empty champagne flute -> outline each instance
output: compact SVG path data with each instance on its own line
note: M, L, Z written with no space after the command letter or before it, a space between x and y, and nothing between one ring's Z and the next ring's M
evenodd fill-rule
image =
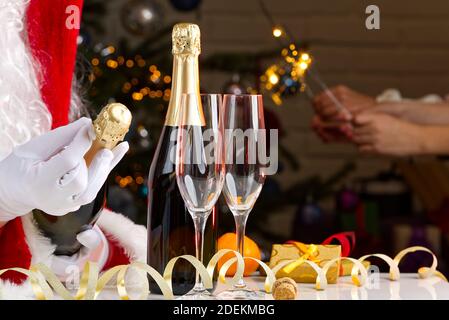
M183 94L181 101L182 108L181 123L178 130L177 139L176 166L176 179L182 197L194 221L195 233L196 256L203 264L203 241L206 222L216 203L222 190L224 179L224 170L222 134L223 127L219 117L219 112L222 105L222 97L218 94L206 94L199 96L195 94ZM210 292L206 290L197 271L195 287L189 292L180 299L196 300L215 299Z
M262 95L225 95L223 102L224 144L225 160L225 181L223 191L226 201L235 219L238 252L243 255L245 230L247 219L260 193L265 180L265 166L261 158L261 148L265 148L265 130ZM249 289L241 278L240 280L232 289L224 291L218 294L219 299L237 299L252 300L259 299L263 296L259 292Z

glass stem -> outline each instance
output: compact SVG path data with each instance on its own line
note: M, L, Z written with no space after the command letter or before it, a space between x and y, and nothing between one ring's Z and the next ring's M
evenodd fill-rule
M245 232L246 224L248 217L248 213L244 212L245 213L241 213L234 215L235 222L236 226L237 246L238 251L242 256L243 258L244 254L244 244ZM236 288L241 289L246 287L246 284L244 282L243 278L239 279L238 283L233 286Z
M194 222L195 232L195 236L196 258L203 264L203 258L204 236L205 227L207 220L208 216L210 215L211 211L204 213L197 214L199 213L191 213ZM197 270L196 275L195 288L192 290L200 292L206 290Z

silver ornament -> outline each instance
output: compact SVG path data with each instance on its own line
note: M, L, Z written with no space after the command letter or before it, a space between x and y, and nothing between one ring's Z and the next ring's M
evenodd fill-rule
M135 35L144 36L156 32L162 26L163 14L161 6L155 0L130 0L121 8L121 20L124 27L127 31Z

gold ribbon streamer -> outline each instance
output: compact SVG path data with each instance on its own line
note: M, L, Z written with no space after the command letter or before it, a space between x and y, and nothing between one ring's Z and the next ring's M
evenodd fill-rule
M30 279L30 283L33 291L36 297L36 299L41 300L51 299L53 297L53 293L49 287L45 280L43 282L42 276L37 275L35 269L32 267L28 270L21 268L11 268L0 270L0 276L8 271L12 271L20 273L26 275ZM0 286L0 298L2 298L2 291Z
M233 250L227 249L222 249L217 252L211 259L208 264L207 269L209 275L212 279L214 272L219 260L224 256L229 253L235 254L235 258L232 258L226 261L220 269L218 278L220 282L225 283L232 286L238 283L239 279L243 277L244 273L244 260L242 256L239 252ZM237 261L237 265L235 274L230 280L226 281L226 272L231 265ZM232 259L232 263L228 263L231 261Z
M163 295L167 299L174 299L171 282L173 269L176 263L180 259L188 260L199 273L204 284L207 289L213 288L213 277L214 271L218 262L225 254L232 253L236 256L237 270L235 276L228 281L222 278L222 281L231 285L237 282L239 278L243 276L244 268L244 259L239 253L233 250L223 249L216 253L212 258L206 268L199 260L194 257L189 255L185 255L173 258L168 263L162 275L153 268L141 262L135 262L128 265L122 265L116 266L106 271L99 278L99 270L97 264L92 262L87 262L84 267L80 281L80 287L74 297L70 292L50 269L43 264L38 264L32 267L28 270L20 268L11 268L0 270L0 276L7 271L13 271L21 273L29 277L33 291L37 299L42 300L49 300L54 297L53 291L64 300L92 300L96 299L106 286L109 281L116 277L116 286L119 297L123 300L129 300L130 297L126 289L126 282L125 278L128 270L132 268L142 271L151 276L159 287ZM148 298L149 288L148 280L145 275L142 279L143 285L139 293L138 299L144 299ZM268 285L274 283L274 274L269 278ZM270 269L265 264L264 269ZM1 296L1 286L0 288L0 298Z
M219 271L219 281L233 286L243 275L245 265L244 260L251 260L257 262L267 274L264 285L266 293L270 293L278 271L284 268L292 270L304 263L309 265L316 271L317 275L315 286L317 290L324 290L328 285L326 275L332 265L343 260L348 260L354 263L351 272L352 282L357 286L363 286L367 278L367 271L361 262L371 257L376 257L385 261L390 266L389 279L392 281L400 279L399 263L408 254L419 251L427 252L432 255L433 261L431 267L420 267L417 273L421 279L435 276L447 281L443 274L437 270L437 258L430 250L424 247L416 246L401 250L392 260L389 256L382 254L370 254L357 259L346 257L341 257L330 260L321 268L316 262L316 246L309 246L305 254L298 259L283 261L271 269L263 262L257 259L249 257L243 258L237 251L225 249L218 251L212 258L206 267L195 257L188 255L179 256L170 260L162 275L153 268L141 262L135 262L128 265L122 265L114 267L105 272L99 277L99 269L97 263L87 262L84 267L80 281L80 287L74 297L51 270L43 264L34 265L28 270L21 268L11 268L0 270L0 276L8 271L18 272L25 275L30 279L30 284L37 300L52 300L54 296L53 291L65 300L95 300L111 280L116 276L116 286L119 297L123 300L129 300L130 297L126 289L126 275L129 269L134 268L145 273L143 279L143 285L140 291L138 299L147 299L149 291L149 286L146 274L150 275L155 281L166 299L173 299L172 284L172 274L174 266L179 259L187 260L199 273L207 289L212 288L214 272L218 262L227 253L232 253L236 256L225 262ZM233 263L237 263L236 274L230 279L226 281L226 272ZM0 285L0 299L2 296L2 289Z
M334 263L338 263L340 261L347 260L353 262L353 266L351 270L351 278L353 283L357 286L363 286L366 282L368 275L367 276L367 271L360 260L348 257L340 257L331 260L327 262L326 263L323 267L323 271L326 275L329 269ZM358 277L359 272L361 276L361 281Z
M266 274L265 282L264 284L264 288L267 293L271 293L273 285L276 279L275 274L271 268L266 264L260 260L252 257L244 257L243 260L250 260L254 261L260 265L264 270ZM236 274L235 274L232 282L230 281L226 282L225 277L228 270L231 265L236 262L238 258L232 258L226 261L222 266L219 272L219 280L223 283L228 283L229 285L233 285L237 283L240 278L240 273L243 277L244 269L244 263L242 271L237 268Z
M389 266L390 267L389 272L389 279L393 281L398 280L400 277L400 273L398 265L400 260L396 261L388 256L384 254L371 254L363 256L357 260L361 262L371 257L376 257L381 259L385 261Z
M437 265L437 259L433 252L426 248L425 247L417 246L407 248L401 251L392 259L388 256L384 254L373 254L362 256L361 258L357 259L346 257L339 257L329 261L321 268L318 264L311 260L308 260L312 257L314 261L320 261L316 259L316 246L312 245L300 248L304 253L302 256L295 260L288 260L278 263L272 270L275 275L278 271L282 269L287 272L291 272L297 267L304 263L308 264L316 271L317 275L315 285L316 290L324 290L327 286L327 280L326 275L330 268L333 264L343 260L349 260L354 264L351 270L351 278L353 283L357 286L363 286L366 282L368 274L362 263L365 260L371 257L376 257L385 261L390 267L389 274L389 278L392 282L400 278L399 264L401 260L405 255L418 251L424 251L429 253L433 256L433 261L431 267L421 267L418 271L419 278L426 278L432 276L436 276L447 282L446 277L436 269ZM359 280L359 272L361 277Z
M431 267L422 267L418 269L418 275L422 278L427 278L434 275L446 281L447 283L447 280L445 276L440 272L436 269L438 262L436 257L432 251L424 247L420 246L414 246L405 249L399 252L393 259L398 266L402 258L406 256L407 254L419 251L422 251L427 252L432 255L433 261Z

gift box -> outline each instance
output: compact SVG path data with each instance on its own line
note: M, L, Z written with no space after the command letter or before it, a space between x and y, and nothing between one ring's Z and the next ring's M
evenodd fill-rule
M299 245L291 244L273 244L271 256L269 263L270 268L272 268L282 261L289 260L296 260L302 257L306 257L321 267L332 259L340 257L341 253L341 245L316 245L313 247L317 250L311 256L308 250L311 245L307 245L299 243ZM304 263L287 273L283 267L276 275L278 278L283 277L289 277L300 283L314 283L316 280L316 272L312 267L305 263ZM330 267L326 275L328 283L332 284L336 283L339 275L340 265L339 261Z

